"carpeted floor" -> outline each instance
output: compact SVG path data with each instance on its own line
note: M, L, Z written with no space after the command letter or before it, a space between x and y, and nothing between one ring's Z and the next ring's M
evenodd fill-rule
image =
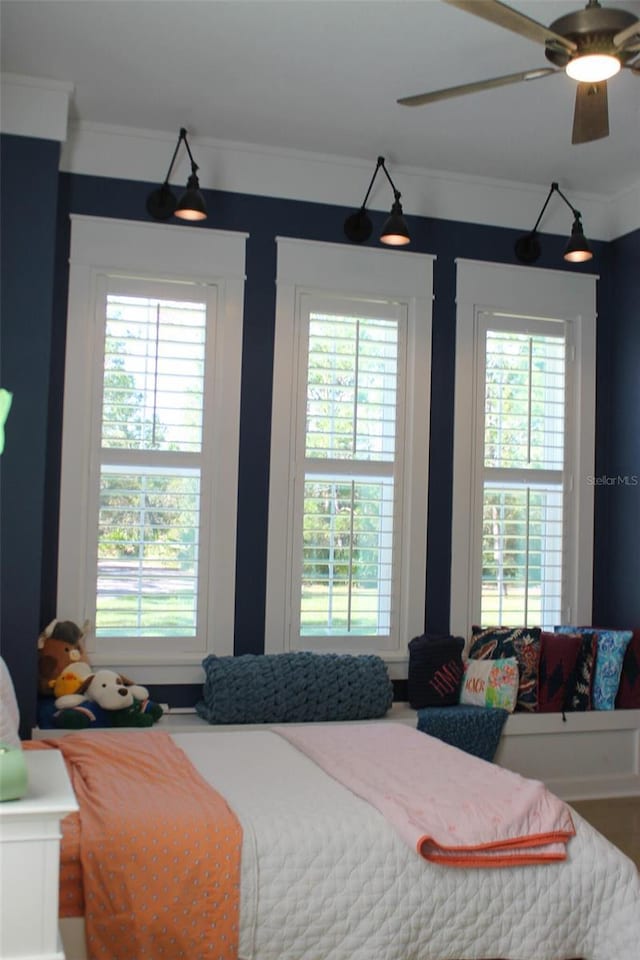
M622 798L576 801L570 804L580 815L632 859L640 870L640 797L626 797Z

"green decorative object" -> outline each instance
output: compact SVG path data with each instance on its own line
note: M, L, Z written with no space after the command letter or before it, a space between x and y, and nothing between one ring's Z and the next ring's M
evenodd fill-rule
M28 786L28 773L24 754L21 748L0 743L0 802L19 799L25 796Z
M3 388L0 388L0 454L4 451L5 435L4 426L10 410L13 396L9 391Z

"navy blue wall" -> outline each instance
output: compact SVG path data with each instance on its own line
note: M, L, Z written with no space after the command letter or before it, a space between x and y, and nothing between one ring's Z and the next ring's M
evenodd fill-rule
M41 627L41 579L51 574L42 568L45 488L50 477L47 459L48 411L58 179L59 143L6 135L2 136L1 189L1 340L0 385L13 392L13 404L5 429L6 445L0 464L1 569L0 574L0 648L12 674L23 715L23 734L30 728L33 715L36 639Z
M227 229L248 232L244 327L240 436L235 653L259 652L263 650L272 377L275 299L276 235L336 242L343 242L342 223L348 211L341 207L208 191L209 220L206 225L176 225L175 229ZM49 259L55 262L55 290L49 289L53 306L43 335L53 340L46 380L51 386L48 412L40 402L38 430L47 432L48 449L45 485L44 464L21 481L20 500L28 511L46 494L41 528L31 529L26 539L15 524L3 525L3 589L16 590L19 583L6 553L16 548L24 552L32 568L42 563L42 575L28 590L33 609L27 628L12 634L1 632L14 668L21 662L22 711L33 717L35 681L35 618L38 627L55 616L55 577L67 272L70 213L146 220L145 201L147 193L157 185L62 174L56 180L58 219L55 245L49 233ZM429 511L427 531L427 591L425 626L432 631L447 631L449 622L452 449L455 343L455 257L513 263L514 230L408 216L413 251L435 254ZM611 244L594 243L596 261L583 267L567 267L562 259L564 239L546 236L539 267L607 273ZM613 286L605 282L600 285L598 308L600 328L608 332L617 315L610 302ZM196 700L196 687L162 691L162 697L179 706ZM27 344L12 357L8 369L16 380L29 358ZM27 435L14 431L11 442L22 457L28 444ZM11 623L19 623L18 612L27 595L22 594ZM374 238L385 216L374 215ZM10 233L19 233L23 226L16 220ZM626 271L620 256L620 272ZM402 255L390 249L389 256Z
M640 229L609 244L609 269L607 273L612 308L601 325L602 349L599 343L598 418L599 445L596 466L596 550L594 570L594 622L621 627L640 624L640 570L639 547L640 521Z

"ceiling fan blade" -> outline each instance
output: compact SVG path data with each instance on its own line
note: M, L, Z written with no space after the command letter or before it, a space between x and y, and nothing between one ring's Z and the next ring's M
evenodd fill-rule
M541 68L507 75L482 81L473 82L439 90L398 99L397 103L404 106L419 106L445 99L460 96L510 84L537 79L558 72L555 68Z
M616 48L628 51L640 48L640 20L638 20L618 33L613 38L613 43Z
M444 0L442 1L518 34L538 43L551 44L569 52L574 52L577 48L576 44L538 22L515 10L498 0Z
M572 140L573 145L588 142L609 136L608 100L606 80L596 83L578 83L576 94Z

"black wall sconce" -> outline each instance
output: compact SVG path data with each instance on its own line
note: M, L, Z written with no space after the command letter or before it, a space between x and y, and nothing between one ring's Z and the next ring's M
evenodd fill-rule
M370 237L373 227L371 220L366 211L365 207L378 172L382 168L394 192L394 200L390 214L384 225L379 239L381 243L394 246L401 246L410 243L410 235L404 217L400 201L401 195L395 186L387 170L384 157L380 156L377 159L377 164L361 207L344 221L344 233L351 242L358 243L363 243Z
M165 220L174 215L179 218L189 221L197 221L206 219L207 215L206 203L200 189L197 174L198 167L195 163L187 139L187 130L181 127L178 139L167 174L163 183L158 189L149 194L146 203L146 207L149 214L156 219ZM186 188L178 201L171 190L168 183L180 145L183 141L191 163L191 171Z
M556 193L560 196L572 212L574 217L571 234L563 256L565 260L575 263L589 261L593 255L583 231L580 212L573 207L559 188L558 183L553 182L538 218L531 232L522 236L515 242L514 249L516 257L520 262L528 264L535 262L540 256L541 248L537 233L537 229L552 195Z

